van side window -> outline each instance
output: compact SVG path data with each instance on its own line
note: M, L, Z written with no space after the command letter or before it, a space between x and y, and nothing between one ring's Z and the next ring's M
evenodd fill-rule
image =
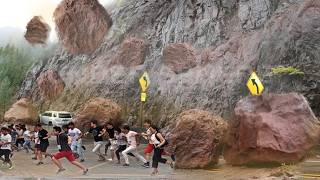
M44 113L43 116L45 116L52 117L52 113Z
M53 117L57 117L57 116L54 112Z

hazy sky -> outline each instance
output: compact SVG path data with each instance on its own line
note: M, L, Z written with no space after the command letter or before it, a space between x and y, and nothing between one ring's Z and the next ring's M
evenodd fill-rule
M0 9L0 28L3 27L13 27L20 28L24 30L26 26L30 19L34 16L41 16L45 19L47 23L49 23L51 28L54 29L54 24L52 19L52 15L57 5L61 0L0 0L1 4ZM102 5L106 4L114 0L99 0ZM53 33L52 31L51 39L55 39L54 31Z

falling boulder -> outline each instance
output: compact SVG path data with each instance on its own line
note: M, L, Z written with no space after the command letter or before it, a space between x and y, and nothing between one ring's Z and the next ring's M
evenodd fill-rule
M196 55L195 51L192 47L192 46L186 43L175 43L168 45L163 51L163 61L165 65L166 65L173 71L177 74L184 72L196 66L197 64L196 59Z
M83 109L78 113L77 114L75 118L75 121L78 127L82 129L88 129L91 120L97 120L99 125L103 125L107 122L112 122L115 126L119 126L122 124L121 115L121 107L116 103L111 100L102 98L95 98L90 100L85 104L85 105Z
M34 16L28 23L26 28L27 30L24 37L30 44L45 44L49 36L51 30L49 25L45 22L41 16Z
M226 122L220 117L213 114L209 112L195 109L193 109L181 113L177 119L175 126L172 130L168 138L169 143L170 147L167 147L171 153L175 154L176 158L176 162L175 166L178 168L202 168L210 165L217 164L220 156L222 152L222 146L225 134L227 130L228 126Z
M20 123L33 125L37 123L38 118L38 114L36 109L28 99L24 98L21 99L12 105L12 107L5 113L4 117L4 121L10 123Z
M45 100L53 100L56 98L63 92L65 85L63 81L57 72L52 70L48 70L41 73L37 80L37 84L39 89L42 96Z
M93 52L100 46L103 41L105 36L112 25L112 21L111 18L104 7L96 0L63 0L56 9L54 13L54 20L56 24L59 39L63 45L70 53L75 54L88 54Z
M120 64L126 67L138 66L139 65L143 64L145 60L147 52L147 45L144 40L136 38L129 38L125 40L124 41L121 46L118 54L115 59L113 64Z
M303 95L295 93L287 94L270 94L259 97L248 97L238 102L234 111L234 118L231 123L230 132L228 139L228 146L224 156L228 163L234 165L240 165L262 163L262 164L271 163L281 164L282 163L295 163L301 161L310 149L319 142L320 132L320 127L319 122L312 111Z

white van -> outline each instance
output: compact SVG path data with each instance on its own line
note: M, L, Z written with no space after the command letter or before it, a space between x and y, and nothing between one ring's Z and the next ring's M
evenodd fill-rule
M47 111L42 114L39 115L40 123L47 125L54 126L58 126L60 127L69 123L72 122L72 114L70 112L58 111Z

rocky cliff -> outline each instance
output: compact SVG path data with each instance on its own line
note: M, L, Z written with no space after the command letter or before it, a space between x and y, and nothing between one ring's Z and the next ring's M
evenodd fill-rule
M113 24L102 45L92 54L75 56L62 49L58 51L56 55L37 64L29 71L18 93L17 98L28 97L32 98L36 106L42 110L51 109L67 110L77 112L87 100L93 97L103 97L115 100L124 108L124 118L131 114L138 114L140 93L138 79L144 71L148 71L151 81L147 103L145 104L147 116L158 120L159 124L163 125L185 109L198 108L214 112L228 118L236 102L249 93L246 87L246 82L252 70L256 70L265 85L266 92L288 92L295 91L300 92L306 96L316 114L320 115L320 60L320 5L319 0L144 0L125 0L120 6L108 8ZM42 87L37 85L37 80L41 74L48 70L57 72L65 86L62 92L58 94L54 92L55 98L50 95L50 101L41 95ZM296 75L271 75L271 68L280 66L292 66L304 72L304 76Z

